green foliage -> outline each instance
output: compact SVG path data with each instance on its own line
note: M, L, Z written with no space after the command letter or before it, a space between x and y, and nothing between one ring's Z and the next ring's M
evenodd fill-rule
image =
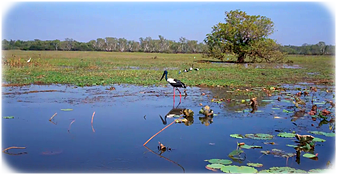
M223 164L223 165L227 164L231 164L233 162L231 160L225 159L212 159L208 160L209 163L216 164Z
M259 172L255 169L255 168L247 166L242 166L231 165L227 166L223 166L221 169L221 171L223 171L225 173L230 173L234 174L243 173L248 173L250 174Z
M239 134L230 134L230 137L243 139L245 137L243 135Z
M323 135L329 137L335 137L335 133L328 133L321 131L307 131L310 133L319 135Z
M251 149L254 148L252 149L257 148L262 148L262 146L253 145L249 145L246 144L242 145L241 144L240 148L249 149Z
M220 164L212 163L214 164L208 164L207 167L215 169L219 169L225 166L226 165Z
M281 174L281 173L284 174L297 173L301 173L301 174L306 173L306 171L302 170L289 167L272 167L266 170L259 171L259 173L266 173Z
M247 163L248 166L257 167L262 167L264 165L260 163Z
M318 157L314 154L309 153L305 153L303 156L303 157L308 158L313 158Z
M292 133L291 133L284 132L280 133L276 136L289 138L295 137L296 134Z
M273 40L266 37L273 33L273 28L274 24L270 19L264 16L256 15L247 15L246 12L236 10L234 11L226 12L225 23L219 23L212 27L212 33L208 34L205 40L204 40L208 47L208 51L206 56L216 58L223 60L228 53L234 54L237 58L237 62L244 62L245 57L249 57L254 62L258 61L275 62L282 61L284 56L279 50L279 45ZM262 60L257 59L261 58Z

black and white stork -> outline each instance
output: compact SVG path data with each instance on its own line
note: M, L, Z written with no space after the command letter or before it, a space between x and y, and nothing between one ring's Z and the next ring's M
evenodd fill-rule
M165 79L173 88L173 93L174 91L173 99L175 96L175 90L178 90L179 92L180 98L180 102L181 100L181 93L179 89L177 88L186 88L186 85L182 82L179 80L171 78L167 78L168 71L166 70L165 70L160 80L161 81L164 77L165 75Z

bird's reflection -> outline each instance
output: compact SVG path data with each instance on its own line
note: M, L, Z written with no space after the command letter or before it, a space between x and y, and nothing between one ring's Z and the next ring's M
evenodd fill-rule
M164 116L164 118L160 115L159 115L162 122L165 126L167 123L167 118L172 118L176 116L179 116L183 114L184 118L185 119L178 120L179 123L183 123L187 126L189 126L193 124L194 120L193 115L193 111L190 110L185 108L179 108L179 105L182 103L179 103L176 107L172 106L174 107Z

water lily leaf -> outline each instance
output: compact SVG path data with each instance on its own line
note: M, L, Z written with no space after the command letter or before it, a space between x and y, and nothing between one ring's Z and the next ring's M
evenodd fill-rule
M312 169L307 172L309 173L316 173L314 174L319 173L323 173L327 170L323 169Z
M219 169L223 167L224 166L226 166L222 164L218 164L212 163L214 164L208 164L207 167L210 168Z
M254 139L267 140L271 139L275 136L269 134L265 134L260 133L256 134L246 134L245 137L248 138Z
M232 157L237 156L244 152L245 151L243 151L240 149L236 150L233 150L228 156Z
M14 119L14 116L5 116L2 118L7 119Z
M261 153L266 155L270 154L270 151L260 151Z
M280 133L276 136L288 138L295 137L296 134L292 133L291 133L284 132Z
M325 142L326 140L319 138L315 137L312 141L313 142Z
M317 157L317 155L309 153L306 153L302 156L308 158L313 158Z
M257 167L262 167L264 165L260 163L247 163L248 166Z
M307 131L310 133L319 135L323 135L329 137L335 137L335 133L328 133L321 131Z
M223 164L224 165L233 163L231 162L233 161L226 159L212 159L208 160L209 163L216 164Z
M221 172L222 171L225 173L231 173L236 174L241 173L239 174L243 173L247 173L251 174L252 173L256 173L258 172L255 168L247 166L242 166L228 165L230 166L225 166L221 168Z
M238 138L243 139L245 137L243 135L239 134L230 134L230 137Z
M285 146L294 147L292 148L297 148L299 146L295 145L288 144Z
M72 111L74 109L69 109L71 108L67 109L60 109L63 111Z
M266 100L264 99L260 101L265 102L270 102L274 100Z
M259 173L271 173L278 174L282 173L283 174L298 173L303 173L301 174L307 173L306 171L302 170L289 167L272 167L266 170L259 171Z
M283 109L283 112L286 113L293 113L293 111L289 111L285 109Z
M242 148L249 149L254 148L252 149L257 148L262 148L262 146L253 145L249 145L245 144L240 146Z

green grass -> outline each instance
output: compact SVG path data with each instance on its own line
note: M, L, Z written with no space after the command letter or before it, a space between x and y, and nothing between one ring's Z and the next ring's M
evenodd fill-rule
M197 85L212 86L251 87L262 86L272 86L284 84L293 84L301 82L311 82L332 84L334 79L334 57L328 56L288 56L286 59L292 60L294 65L301 67L296 69L282 68L278 68L284 64L269 64L265 63L247 64L222 64L206 62L202 63L197 61L203 60L214 61L218 60L207 58L202 58L201 54L170 54L148 53L128 53L106 52L44 51L3 51L3 78L3 82L17 84L49 84L53 83L70 84L81 86L102 85L107 85L117 83L123 83L145 85L163 85L168 84L164 81L159 81L162 74L163 70L167 69L170 77L179 79L189 86L199 86ZM188 69L192 64L197 67L201 70L178 74L179 70ZM31 64L26 62L30 56L32 59ZM156 55L157 59L153 59Z

